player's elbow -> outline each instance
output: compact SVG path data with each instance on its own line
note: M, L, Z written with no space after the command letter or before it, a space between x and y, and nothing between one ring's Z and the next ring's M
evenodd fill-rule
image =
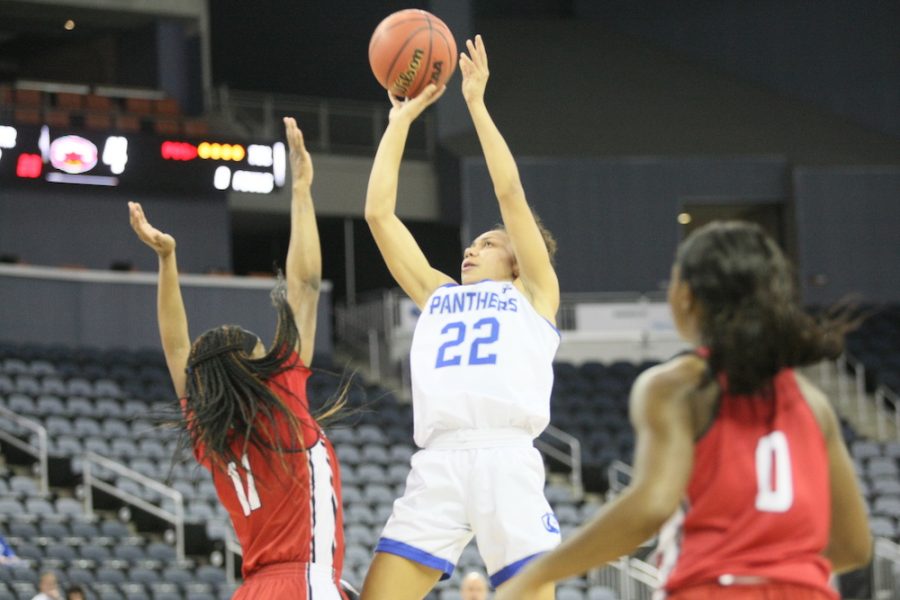
M677 511L680 501L680 497L669 493L665 490L653 485L641 485L634 490L633 506L639 511L637 518L642 532L649 537L656 533L670 518Z
M303 304L317 298L320 291L321 283L321 276L309 276L301 279L289 279L287 286L287 300L295 314Z
M826 553L831 562L835 572L843 572L857 570L871 563L873 551L873 540L867 529L858 532L850 538L843 540L832 540Z
M366 204L364 214L366 222L370 226L376 226L379 224L384 222L391 214L391 212L382 208L377 206L375 202L367 201Z
M854 571L862 568L869 564L872 560L872 536L866 532L856 536L855 535L853 540L849 540L840 545L833 554L832 560L835 571Z

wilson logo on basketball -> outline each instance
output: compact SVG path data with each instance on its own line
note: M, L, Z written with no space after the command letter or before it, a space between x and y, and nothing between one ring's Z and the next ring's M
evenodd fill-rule
M418 72L421 66L424 50L417 48L414 51L409 64L406 70L398 75L397 79L392 88L400 95L405 95L415 80Z
M442 61L437 61L432 64L432 72L429 82L437 85L440 79L443 64Z

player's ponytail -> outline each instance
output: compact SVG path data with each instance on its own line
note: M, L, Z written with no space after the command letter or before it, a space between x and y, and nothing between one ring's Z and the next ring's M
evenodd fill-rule
M204 456L214 467L224 470L231 463L239 470L245 469L241 457L250 445L266 452L274 452L285 466L284 453L305 451L303 429L307 427L265 383L273 377L293 367L299 359L293 350L302 344L286 294L285 281L280 277L271 295L278 317L275 339L270 349L264 356L255 359L250 356L257 341L255 335L235 325L219 326L204 333L193 343L187 366L186 398L178 425L183 434L182 447L203 448ZM341 415L346 401L346 388L334 398L314 417L321 426ZM231 446L234 439L242 439L243 447L237 454ZM279 435L279 422L287 423L289 436ZM291 390L283 389L279 393L290 394Z
M812 317L799 306L790 265L776 243L758 226L742 222L713 222L693 232L679 247L676 258L681 280L687 284L700 307L700 325L702 342L709 350L709 362L713 372L726 374L729 391L738 394L754 393L767 386L782 368L812 364L826 358L835 358L843 352L844 334L854 325L846 313L818 319Z

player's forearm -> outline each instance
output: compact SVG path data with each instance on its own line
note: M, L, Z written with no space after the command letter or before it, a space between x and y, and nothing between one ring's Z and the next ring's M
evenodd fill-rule
M662 523L645 509L637 495L626 490L621 496L602 509L598 515L567 538L559 547L532 563L522 572L522 576L538 586L581 574L628 554L653 535Z
M311 190L309 186L301 183L294 183L292 191L291 222L291 232L286 264L286 277L288 287L299 286L305 286L318 290L321 282L322 274L322 263L320 242Z
M183 301L178 276L178 271L175 250L168 255L159 259L158 298L158 322L162 346L165 353L169 355L176 351L189 348L190 342L186 312Z
M518 170L515 160L508 146L490 115L483 101L478 101L467 104L479 139L496 194L501 203L507 198L519 193L522 187Z
M409 130L410 124L401 120L394 120L389 123L380 143L374 159L367 190L365 213L367 222L395 214L400 166Z

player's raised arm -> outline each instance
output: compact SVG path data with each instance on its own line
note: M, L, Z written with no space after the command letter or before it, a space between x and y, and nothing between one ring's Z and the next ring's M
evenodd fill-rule
M480 34L474 41L467 40L468 55L462 52L459 63L463 77L462 91L474 124L485 158L499 204L502 219L512 243L519 269L518 275L537 312L554 323L559 304L559 283L541 233L526 198L514 157L487 110L484 100L484 94L489 74L487 53Z
M366 195L365 217L378 247L395 281L420 308L435 289L446 283L454 281L449 276L431 267L412 235L396 214L396 205L400 165L410 126L417 116L444 93L445 87L439 89L432 84L415 98L401 102L389 94L392 105L389 122L378 148L373 164Z
M161 341L166 361L175 390L179 398L184 397L185 393L186 375L185 370L191 347L186 313L181 294L175 251L176 243L173 237L160 231L149 224L139 203L129 202L130 223L139 239L155 251L159 257L158 304L158 322Z
M322 263L321 248L311 189L314 173L311 157L305 146L303 136L294 118L286 117L284 121L290 152L292 179L291 232L286 264L287 299L291 307L299 334L299 354L304 364L309 365L313 357L317 318L317 309L322 277Z

